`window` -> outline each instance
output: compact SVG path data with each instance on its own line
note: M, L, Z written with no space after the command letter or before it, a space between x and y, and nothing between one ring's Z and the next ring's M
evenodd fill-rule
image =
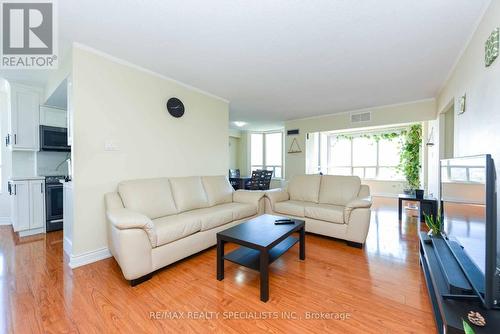
M282 178L283 140L283 136L282 132L270 132L268 133L252 133L250 139L250 152L251 170L265 169L266 170L273 170L273 178Z
M306 165L308 173L315 174L322 170L325 174L346 175L356 175L363 179L394 180L405 180L402 174L398 169L402 140L402 135L397 135L402 129L389 131L394 136L385 136L384 132L372 133L343 134L325 133L319 133L309 134L310 141L305 145L309 151L305 153L308 160ZM326 137L326 159L321 153L322 147L318 138Z
M334 138L329 136L328 139L329 143L328 150L328 158L331 163L328 166L327 170L327 174L344 175L350 175L352 171L351 152L352 146L350 140L342 138Z

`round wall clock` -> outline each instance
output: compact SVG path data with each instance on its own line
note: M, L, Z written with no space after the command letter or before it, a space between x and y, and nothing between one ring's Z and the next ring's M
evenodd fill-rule
M170 98L167 102L167 109L170 114L174 117L179 118L183 116L185 110L182 102L180 99L173 97L174 98Z

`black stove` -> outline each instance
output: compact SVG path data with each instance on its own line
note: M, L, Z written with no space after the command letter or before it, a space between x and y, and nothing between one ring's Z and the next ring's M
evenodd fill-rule
M45 176L45 190L46 198L45 196L46 208L46 232L49 232L63 229L63 184L59 181L65 179L65 176Z
M66 177L62 175L58 176L45 176L45 181L46 185L48 183L52 184L55 183L61 183L58 181L63 180L65 180Z

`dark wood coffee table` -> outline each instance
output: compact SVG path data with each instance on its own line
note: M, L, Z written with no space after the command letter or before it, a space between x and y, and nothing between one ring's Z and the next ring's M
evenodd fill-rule
M284 225L274 225L275 219L284 219L285 217L270 215L265 214L238 225L217 233L217 278L219 281L224 279L224 260L228 260L243 266L256 270L260 272L260 297L261 301L267 302L269 298L269 265L283 254L294 245L298 242L300 246L299 257L301 260L305 260L305 223L303 220L293 219L294 224ZM224 245L228 242L239 244L239 248L227 254L224 254ZM294 232L299 232L299 238L291 236Z

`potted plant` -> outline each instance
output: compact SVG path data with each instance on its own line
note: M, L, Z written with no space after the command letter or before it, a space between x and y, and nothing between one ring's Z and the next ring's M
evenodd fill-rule
M422 128L421 124L412 124L405 133L405 134L401 149L399 169L405 176L408 188L404 192L408 194L413 194L418 198L423 198L424 190L420 188L420 170L421 172L420 154L422 138Z
M431 215L426 214L425 212L423 213L425 222L427 226L429 229L428 235L432 237L432 236L436 236L439 237L443 231L443 219L440 210L439 210L437 214L437 216Z

